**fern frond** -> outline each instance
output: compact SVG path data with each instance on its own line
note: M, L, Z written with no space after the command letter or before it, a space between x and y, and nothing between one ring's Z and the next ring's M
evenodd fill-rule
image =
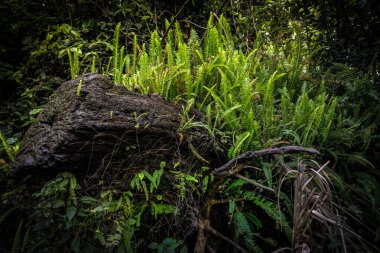
M302 144L305 146L309 146L313 143L314 139L314 138L318 133L320 122L321 122L325 106L324 104L321 105L316 107L312 112L310 116L309 121L306 128L303 133L303 137Z
M321 141L321 145L325 142L329 134L333 120L335 109L337 104L337 100L336 98L332 98L328 106L328 109L323 121L323 127L321 131L322 140Z
M227 20L224 16L223 14L219 17L218 24L218 31L221 36L221 39L223 43L224 47L229 49L229 52L233 52L234 47L235 49L234 43L233 36L232 36L230 27Z
M243 213L238 211L234 215L234 220L235 230L238 235L245 235L249 237L252 237L252 231L248 221Z
M4 136L0 130L0 137L1 143L5 151L8 156L8 158L12 161L14 161L15 157L15 156L14 152L12 148L7 142Z
M207 29L206 36L204 42L204 54L206 58L207 59L217 55L220 44L218 31L216 27L213 27L208 30Z
M67 51L69 62L70 67L71 79L75 79L75 77L76 77L74 68L73 59L70 49L67 49Z
M145 42L142 47L142 51L141 55L139 59L139 83L141 90L143 94L146 94L150 92L154 92L150 86L150 84L149 80L151 76L151 68L149 62L149 56L146 51L146 49Z
M14 236L12 244L12 248L11 253L19 253L22 246L21 241L21 235L23 227L23 219L22 219L19 224L17 228L16 232Z
M293 111L294 105L291 101L291 99L287 88L285 86L282 90L281 95L281 110L283 114L283 123L289 123L292 119L293 114L294 116L294 109Z
M162 48L161 43L157 30L155 30L151 35L149 49L149 54L150 62L151 66L155 66L161 65L159 64L163 62Z
M166 48L167 64L168 68L171 69L174 65L174 56L173 52L172 43L171 45L169 41L166 45L165 50Z
M243 239L246 245L250 252L262 252L262 250L256 244L254 238L254 234L247 219L243 213L239 211L237 211L234 215L234 222L235 232L238 236L239 237Z
M20 252L21 253L27 252L26 251L29 241L30 237L30 232L31 228L30 225L25 233L23 240L22 245Z
M282 212L279 210L275 204L254 193L255 192L246 192L244 193L244 197L248 200L252 200L255 205L259 207L271 218L276 222L277 229L281 229L280 228L284 229L284 231L289 240L292 238L292 231Z
M188 49L186 44L184 43L179 43L178 45L178 49L176 55L176 66L177 66L184 72L181 76L182 83L182 87L180 87L181 82L177 84L177 93L181 94L181 93L185 92L188 96L188 98L190 98L192 93L192 86L191 79L190 58Z
M188 46L189 54L191 61L191 65L194 66L200 65L201 61L199 56L197 52L199 52L201 51L200 42L198 35L194 29L191 29L190 33L190 37L188 42Z
M177 47L178 47L180 43L181 44L185 43L183 41L183 34L181 30L180 26L178 22L175 22L175 39Z
M118 76L120 70L118 69L119 65L118 63L120 59L119 58L119 40L121 23L118 23L115 28L113 39L113 63L112 72L114 77ZM114 78L114 84L116 80Z
M138 36L134 35L133 46L133 51L132 66L132 70L135 71L137 60L137 49L138 51L137 37Z

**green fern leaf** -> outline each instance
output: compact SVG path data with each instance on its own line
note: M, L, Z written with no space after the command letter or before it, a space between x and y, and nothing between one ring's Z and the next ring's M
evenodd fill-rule
M19 253L22 246L21 243L21 236L23 225L23 220L21 220L17 228L15 235L13 239L12 245L12 249L11 252L14 253Z

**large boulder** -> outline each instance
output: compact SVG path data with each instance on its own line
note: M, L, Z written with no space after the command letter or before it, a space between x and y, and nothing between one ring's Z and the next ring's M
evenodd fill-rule
M146 96L128 91L124 87L113 85L111 81L99 74L87 74L76 79L63 83L55 92L37 118L37 122L31 125L22 142L12 169L16 178L22 178L27 175L55 174L60 171L68 170L78 174L84 174L93 173L100 170L104 171L108 168L135 168L159 164L161 161L201 165L207 162L213 163L213 159L217 157L214 151L214 141L203 127L182 128L187 120L202 121L202 114L192 109L187 115L183 115L183 106L167 102L158 95L153 94Z

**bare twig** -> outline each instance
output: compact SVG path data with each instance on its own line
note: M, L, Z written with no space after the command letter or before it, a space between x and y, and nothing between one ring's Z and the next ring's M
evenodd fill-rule
M208 231L221 239L222 239L228 242L238 250L241 252L246 253L248 253L248 251L243 248L233 241L216 230L210 226L206 226L208 227L205 227Z
M275 190L269 187L265 186L253 181L253 180L250 179L245 177L240 174L236 174L235 176L255 186L271 192L273 193L277 192Z
M184 8L190 0L187 0L181 7L179 11L178 11L169 25L165 31L162 37L164 40L167 35L169 31L170 30L177 19L177 18L181 12L182 12Z
M208 200L208 205L211 206L215 205L222 204L230 203L232 201L236 202L243 201L247 201L247 199L243 198L239 198L235 199L231 198L232 199L222 199L218 200L216 199Z
M285 248L281 248L274 251L271 253L279 253L284 251L288 251L292 252L292 249L288 247L283 247Z
M218 21L221 25L223 31L225 35L226 40L228 44L229 48L232 54L233 51L233 48L229 39L228 33L227 32L223 24L221 23L219 18L216 13L213 13L214 16Z
M195 26L204 30L207 30L207 27L202 26L193 22L189 20L185 19L186 20L181 20L178 22L183 22L191 24Z

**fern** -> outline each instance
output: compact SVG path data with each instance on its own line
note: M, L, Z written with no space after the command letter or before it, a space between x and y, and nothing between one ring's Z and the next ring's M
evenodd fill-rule
M15 157L15 151L7 142L4 136L0 130L0 140L3 147L5 151L8 156L8 158L12 161L14 161Z
M288 123L291 122L292 118L292 117L294 114L293 108L294 106L292 102L287 88L285 87L284 87L281 92L281 109L283 113L283 121L284 123Z
M231 159L237 155L241 150L245 141L249 137L251 133L249 132L245 132L240 135L236 136L235 146L230 148L230 149L228 153L229 158Z
M308 96L306 92L303 92L296 104L295 111L294 119L296 128L302 128L306 126L308 122L308 117L310 114L311 107Z
M281 229L280 228L284 229L284 231L289 240L292 238L292 231L283 214L277 207L276 205L269 201L256 194L253 192L246 192L245 191L244 196L247 200L252 200L255 205L259 207L271 218L276 222L277 229Z
M171 29L170 29L167 34L167 39L166 37L167 43L168 44L172 45L173 49L174 48L176 44L175 39L173 34L173 30ZM167 19L166 22L168 22ZM170 24L168 23L167 23L168 25ZM168 29L167 27L166 29Z
M68 49L66 50L68 55L70 68L71 78L71 79L75 79L79 74L80 70L80 67L79 56L83 55L81 49L82 45L80 45L75 48ZM73 54L71 52L72 50Z
M145 44L143 44L142 51L139 61L139 65L140 69L139 74L139 82L140 88L143 94L146 94L150 92L155 92L151 89L149 79L151 76L151 69L149 63L149 57L146 51L146 47Z
M210 14L210 17L208 21L206 35L205 34L204 47L204 54L206 58L209 58L216 55L218 51L219 45L220 47L219 34L217 28L215 27L212 14Z
M187 91L187 94L191 94L191 80L190 59L189 52L187 46L183 43L179 43L178 46L178 50L176 54L176 65L182 69L183 71L182 77L181 79L183 83L182 86L185 86L182 88L177 86L177 91L180 95L183 92Z
M26 251L29 241L30 237L30 233L31 227L29 226L23 238L22 246L20 252L21 253L27 252Z
M233 52L234 47L235 48L233 36L232 36L230 27L226 18L222 14L219 18L218 23L218 33L225 36L221 36L221 40L223 41L224 47L225 48L227 48L231 51L229 52Z
M114 33L113 40L113 62L112 73L114 77L114 83L118 82L117 77L119 76L119 72L123 70L120 70L119 68L119 64L118 64L120 60L119 57L119 43L120 31L121 23L118 23L116 26Z
M200 64L201 62L201 61L199 54L197 53L201 51L200 42L198 35L194 29L191 29L188 43L189 57L190 55L191 64L192 66L196 66Z
M178 208L172 205L166 204L156 203L152 201L151 202L151 212L153 216L157 219L158 215L165 214L178 214Z
M135 248L137 247L133 246L132 239L136 230L134 225L132 221L132 219L128 219L127 221L123 223L122 237L123 247L125 249L124 252L129 252L133 253Z
M272 146L284 143L293 143L307 145L331 145L341 146L331 153L335 157L373 167L361 152L348 154L340 150L354 150L356 138L361 140L363 150L368 148L377 126L362 128L357 118L362 109L352 109L353 119L346 119L350 109L341 108L345 98L328 97L325 83L308 79L301 83L303 76L310 76L308 66L303 63L302 54L305 46L295 30L296 40L290 40L288 47L279 47L265 37L261 32L257 33L253 50L245 52L236 48L227 19L223 16L217 17L211 14L207 24L207 28L202 44L197 33L192 28L187 44L178 22L173 29L169 29L171 24L166 20L167 38L160 37L158 31L153 31L148 42L140 48L136 35L133 40L133 50L127 52L124 47L119 47L120 23L116 26L113 38L112 55L103 74L111 72L114 82L143 93L158 92L166 99L173 101L189 101L184 109L178 130L182 142L185 130L190 127L204 127L223 147L223 152L228 149L228 157L232 158L245 151L259 149L263 146ZM164 171L163 167L156 170L143 170L136 172L129 185L136 194L129 192L117 193L124 196L114 200L109 192L88 207L90 213L97 217L114 217L118 211L126 216L124 224L118 219L119 231L103 236L103 241L114 247L118 246L129 252L133 249L132 236L142 222L145 208L149 208L155 220L164 214L176 214L179 210L173 205L162 201L164 195L156 194ZM284 216L274 203L253 192L244 192L253 186L242 180L231 179L224 184L229 187L220 194L231 202L229 213L232 217L236 233L250 251L257 252L261 250L257 245L257 238L272 246L276 243L270 238L262 238L260 233L252 231L263 227L261 221L270 218L279 230L283 228L288 238L291 234L291 230ZM204 196L210 188L211 175L201 176L195 169L190 171L191 163L181 163L181 170L172 171L169 178L173 179L173 187L180 203L191 194L196 193L192 196ZM77 207L76 182L69 177L65 177L45 187L39 196L49 198L64 194L69 195L69 202L62 202ZM365 89L368 84L354 77L355 71L341 67L340 73L344 88L353 93ZM264 166L262 172L248 173L249 177L255 176L258 181L267 180L269 186L277 187L276 172L267 166L260 160L256 160L254 166ZM79 74L79 51L72 50L68 52L73 77ZM205 122L194 122L189 112L191 107L196 107L205 114ZM242 208L239 212L239 202L249 201L248 205L261 209L259 213L247 212ZM188 151L198 160L207 163L195 147L188 141ZM8 154L4 138L2 137L3 147ZM141 200L140 205L134 206L136 200ZM94 57L91 69L95 69ZM365 191L374 191L371 187ZM340 113L345 110L345 116ZM105 227L110 224L100 224ZM338 111L341 115L335 115Z
M163 51L160 39L157 31L155 30L151 35L149 50L150 64L150 65L155 66L156 64L156 66L160 65L163 61Z
M135 71L137 60L137 49L138 51L137 37L138 36L134 35L133 44L133 50L132 65L132 70Z
M303 140L302 142L304 146L308 146L312 144L314 140L314 137L317 135L322 118L325 106L321 105L322 106L317 106L312 112L310 116L309 121L303 135Z
M329 107L326 114L324 118L323 127L321 131L322 140L320 145L321 145L325 142L328 137L333 121L334 114L337 103L337 99L336 98L332 98L328 106Z
M297 79L300 75L301 69L302 69L301 62L301 49L302 47L301 38L298 34L296 37L296 54L293 59L292 62L292 66L290 78L288 86L289 89L295 91L297 90L297 82L296 84Z
M23 227L23 219L22 219L19 224L17 228L16 232L14 236L12 244L12 248L11 252L14 253L19 253L22 247L21 239L21 235Z
M254 49L246 54L234 48L233 41L227 19L223 15L219 17L215 25L212 13L207 24L207 28L202 48L196 31L191 29L187 45L183 41L183 34L178 22L173 29L169 29L167 33L165 51L163 51L158 31L152 31L148 51L144 43L141 50L138 45L136 35L133 41L133 51L131 55L126 54L123 47L119 48L120 23L116 26L113 41L113 54L112 59L107 66L106 73L111 63L115 83L121 83L129 89L137 89L142 93L157 92L167 99L184 98L188 99L195 98L197 107L201 110L208 110L210 129L213 133L217 126L223 131L230 131L229 138L235 130L237 136L249 131L249 136L242 146L241 151L260 146L264 143L273 143L280 133L291 141L301 144L314 145L321 145L328 140L330 131L333 127L334 109L338 104L332 99L327 104L327 95L313 97L305 84L302 90L291 88L297 81L302 64L302 43L298 38L292 45L294 54L283 55L284 65L277 65L267 56L259 43L265 43L258 32ZM320 95L325 93L323 81L319 88L313 86L311 90L318 90ZM281 48L277 48L268 41L270 50L279 50L279 55L286 53ZM352 76L351 72L347 71L343 76ZM167 30L171 24L166 20ZM293 98L299 96L298 100L294 103ZM370 138L365 138L367 145ZM282 89L276 88L282 84ZM226 48L232 47L232 51Z
M120 49L118 54L119 56L118 64L116 73L114 74L116 75L114 78L116 84L121 84L122 82L123 73L125 65L128 59L128 56L124 57L125 52L125 48L123 45Z
M263 252L261 248L256 245L254 238L254 234L247 219L243 213L238 211L234 215L234 221L235 233L240 237L242 237L244 241L250 252Z
M168 42L165 47L166 49L167 61L167 65L169 69L173 69L172 68L174 65L174 58L173 47L171 43L169 42Z
M234 215L234 220L235 230L237 234L241 235L245 235L249 237L253 237L253 233L252 232L249 224L246 218L243 213L239 212L236 212Z
M285 75L283 74L278 74L274 72L269 79L265 86L264 91L262 110L263 126L268 139L271 135L272 129L271 127L273 124L275 110L274 105L274 84L275 80Z
M176 46L178 47L179 45L184 43L183 38L183 34L181 30L180 26L178 22L175 22L175 38Z

